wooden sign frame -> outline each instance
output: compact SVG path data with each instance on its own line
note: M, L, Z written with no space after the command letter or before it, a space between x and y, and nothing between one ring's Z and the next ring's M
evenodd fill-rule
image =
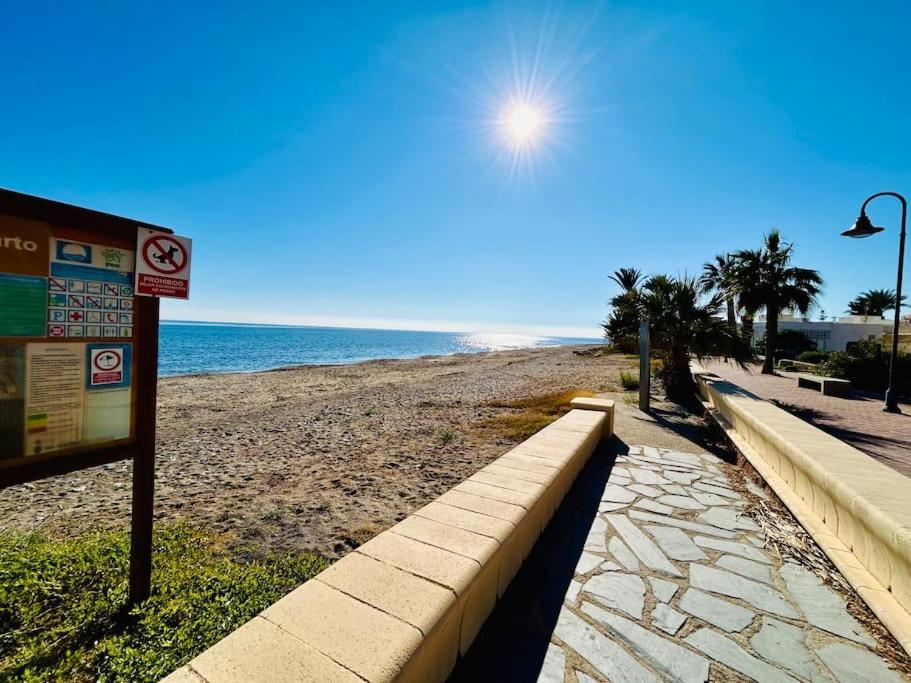
M0 489L15 485L117 461L133 460L130 566L130 602L135 605L150 594L154 487L159 324L159 299L134 295L132 309L131 424L129 437L97 444L88 444L20 457L0 457ZM59 202L0 189L0 227L10 223L46 226L49 236L91 243L105 244L131 251L135 250L139 227L172 234L170 229ZM54 341L47 337L0 337L0 344L27 344ZM117 342L109 338L68 338L64 342L87 343Z

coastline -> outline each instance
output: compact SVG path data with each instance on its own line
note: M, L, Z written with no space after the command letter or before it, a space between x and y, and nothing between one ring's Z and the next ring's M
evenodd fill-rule
M299 368L314 368L343 366L377 362L411 361L443 357L468 357L485 354L519 350L527 350L564 347L579 347L602 346L604 341L597 339L541 337L541 339L552 339L559 343L548 343L499 349L493 348L474 351L462 351L458 350L446 353L426 353L414 355L409 354L359 358L319 363L307 362L286 364L272 367L268 366L248 369L207 370L187 372L161 373L162 358L166 355L160 350L159 381L166 378L209 375L240 374L249 374L261 372L271 372L291 370ZM247 324L248 328L261 327ZM223 324L220 326L230 326L235 324ZM326 328L334 330L342 328Z
M262 373L286 372L304 369L320 369L367 365L371 364L384 365L403 362L422 361L430 361L446 358L463 358L467 359L492 354L508 353L514 351L520 351L565 348L586 348L604 345L594 341L590 343L558 344L518 349L496 350L488 350L472 352L458 352L439 354L427 354L409 357L393 357L371 358L333 363L305 363L258 369L196 372L177 374L159 375L158 382L178 378L239 375L246 376Z

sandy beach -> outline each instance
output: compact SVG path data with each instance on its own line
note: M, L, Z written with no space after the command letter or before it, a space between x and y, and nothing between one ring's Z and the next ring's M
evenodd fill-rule
M185 520L218 531L230 532L238 545L267 549L306 549L337 557L447 490L508 449L515 441L484 425L496 416L522 411L490 404L566 391L615 392L622 403L618 371L634 367L635 361L620 355L601 355L598 347L563 347L370 362L341 366L313 366L258 373L186 376L162 379L159 390L156 520ZM94 527L125 527L129 521L131 472L129 463L116 463L5 490L0 495L0 518L4 529L33 530L38 528L69 535Z

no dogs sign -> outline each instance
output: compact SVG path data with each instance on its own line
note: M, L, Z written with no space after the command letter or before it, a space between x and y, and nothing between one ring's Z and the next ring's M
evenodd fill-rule
M135 291L136 295L188 299L189 295L191 239L144 228L138 228Z

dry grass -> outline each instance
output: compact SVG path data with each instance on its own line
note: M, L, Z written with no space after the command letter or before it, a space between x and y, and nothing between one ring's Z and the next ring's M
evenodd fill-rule
M481 423L479 427L482 432L499 436L511 441L519 442L528 438L557 419L558 415L548 415L532 412L517 414L506 414L488 418Z
M625 391L635 390L639 388L639 376L632 371L628 372L622 370L619 375L621 385Z
M569 402L575 397L594 397L593 392L577 391L565 391L513 400L497 400L486 403L489 407L520 409L558 416L569 411Z
M776 497L764 499L757 496L744 485L748 477L761 486L765 483L748 462L741 457L740 467L729 469L734 486L748 501L747 515L762 528L766 546L783 558L789 558L815 574L826 583L845 597L849 612L870 630L876 641L876 652L898 670L906 674L911 674L911 664L901 647L821 549L815 541Z
M350 547L355 548L359 547L384 530L380 526L373 524L366 524L349 532L345 540Z
M483 420L477 428L486 435L493 435L517 442L528 438L570 410L569 403L574 397L590 397L595 395L591 392L577 391L565 391L513 400L488 402L488 407L503 408L519 412L511 412L498 415Z

